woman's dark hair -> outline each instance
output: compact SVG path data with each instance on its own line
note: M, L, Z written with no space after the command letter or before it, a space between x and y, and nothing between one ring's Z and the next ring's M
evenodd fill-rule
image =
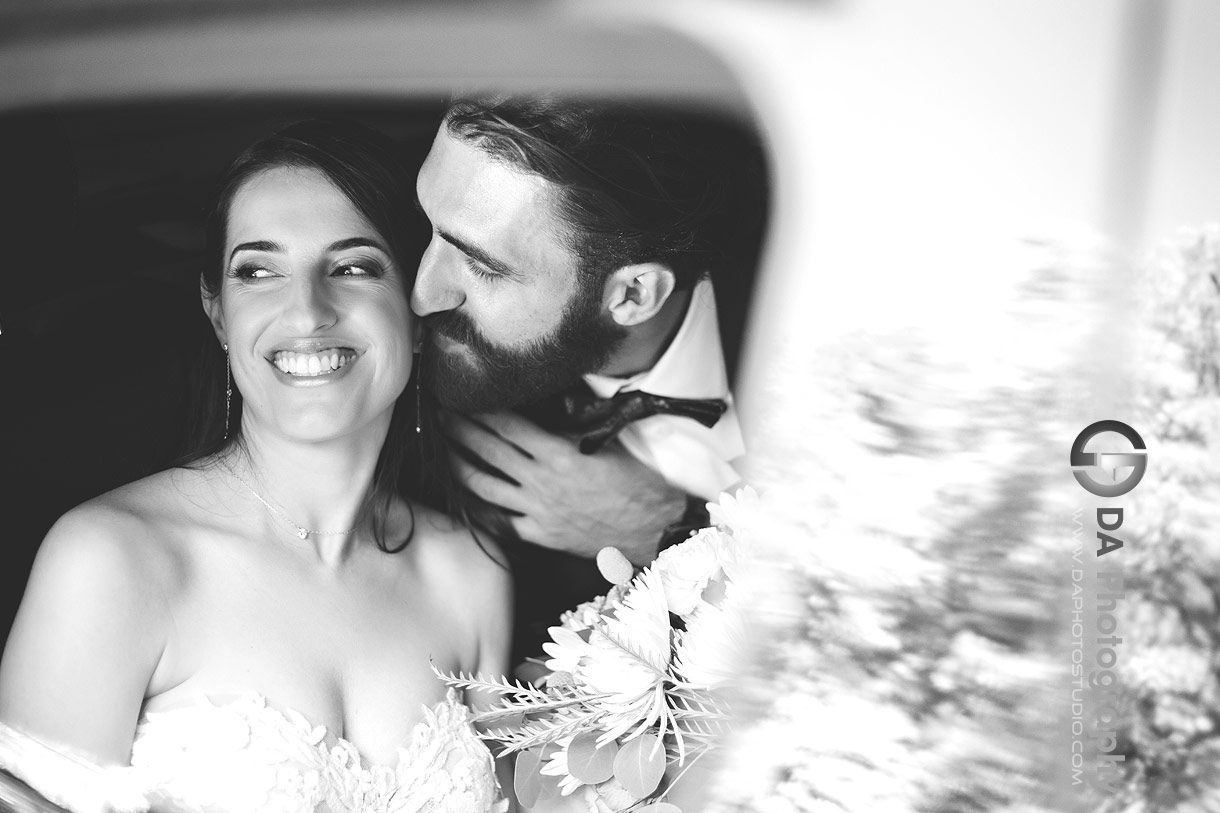
M386 136L351 122L314 120L294 124L253 145L237 157L220 179L206 223L206 251L200 286L205 296L220 296L225 266L224 248L230 207L237 192L253 177L270 169L286 167L319 170L341 191L387 243L389 251L403 273L407 291L413 280L412 248L416 246L414 207L415 173L403 163L401 146ZM209 328L199 367L201 393L195 402L189 450L176 464L188 467L241 443L242 396L234 386L226 416L227 363L225 355ZM407 546L414 531L397 546L388 547L385 537L389 508L399 492L399 473L409 448L416 445L416 433L410 430L416 419L413 379L395 404L389 430L374 472L373 486L360 514L371 518L378 547L387 552L398 552Z

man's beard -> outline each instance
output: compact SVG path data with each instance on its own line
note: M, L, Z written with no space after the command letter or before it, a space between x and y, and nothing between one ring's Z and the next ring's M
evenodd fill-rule
M421 382L442 406L465 413L486 412L526 404L560 391L575 383L582 375L596 371L604 366L626 335L626 331L601 310L600 286L590 286L593 291L579 290L568 304L556 329L521 349L506 348L488 341L465 313L455 310L428 315L422 320L426 329L421 356ZM439 350L435 342L438 334L454 340L467 352Z

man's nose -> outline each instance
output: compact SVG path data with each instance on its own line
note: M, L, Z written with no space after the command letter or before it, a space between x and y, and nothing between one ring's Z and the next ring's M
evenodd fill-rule
M456 249L435 235L421 258L411 297L411 309L419 316L427 316L431 314L453 310L462 305L465 300L465 294L461 286L461 260Z
M293 275L290 285L290 298L284 313L284 319L295 332L305 335L333 326L338 318L333 299L334 293L330 288L327 278L303 272Z

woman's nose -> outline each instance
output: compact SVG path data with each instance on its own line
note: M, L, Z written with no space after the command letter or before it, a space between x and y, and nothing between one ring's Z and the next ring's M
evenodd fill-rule
M338 316L334 305L332 292L326 278L320 278L313 274L302 273L293 275L290 285L290 298L283 317L295 331L305 335L334 325L337 321Z
M461 287L461 259L457 250L435 235L421 258L411 297L411 309L420 316L453 310L462 305L465 300L465 294Z

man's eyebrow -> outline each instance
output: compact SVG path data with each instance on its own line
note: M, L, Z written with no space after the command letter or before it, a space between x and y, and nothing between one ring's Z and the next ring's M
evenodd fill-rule
M234 247L230 255L230 262L239 251L283 252L283 248L277 243L270 241L252 241L239 244Z
M443 239L465 254L486 266L498 274L508 277L520 277L518 272L505 263L492 257L480 248L473 246L438 228L435 232Z

